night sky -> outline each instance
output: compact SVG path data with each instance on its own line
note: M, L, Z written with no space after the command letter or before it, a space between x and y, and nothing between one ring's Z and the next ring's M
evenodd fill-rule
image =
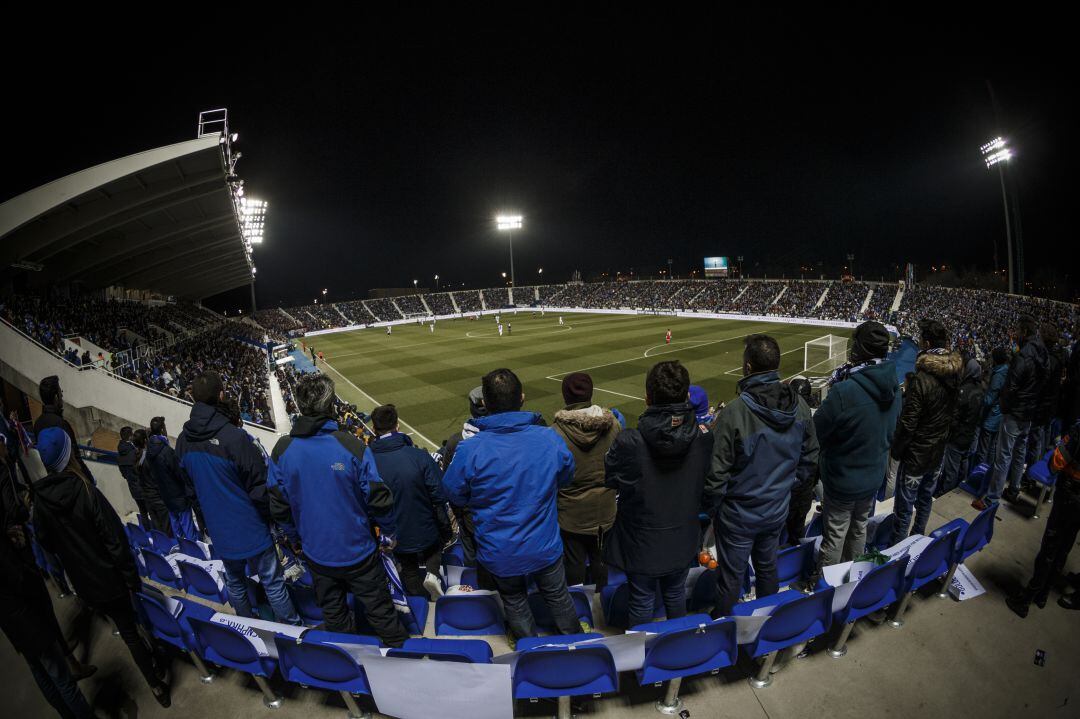
M745 255L747 275L791 273L810 262L835 278L849 251L856 255L855 274L897 280L903 262L991 268L994 241L1004 260L1004 225L997 174L984 169L977 148L1001 129L1018 152L1010 170L1019 195L1030 280L1056 272L1057 282L1075 285L1076 259L1069 135L1075 130L1073 61L1065 37L1032 37L1030 49L994 47L976 27L926 37L921 29L884 38L875 33L821 32L777 13L746 24L702 16L666 28L643 26L625 32L572 18L551 30L470 26L469 31L441 31L404 24L270 33L262 40L236 40L228 51L192 40L174 45L124 39L92 45L64 40L41 54L78 62L78 77L59 77L51 63L15 62L5 50L9 82L8 131L45 140L22 143L5 160L0 200L99 162L194 137L198 110L228 106L247 194L270 201L266 243L256 250L259 305L308 303L326 286L331 301L364 296L371 287L431 286L434 273L458 286L493 286L510 267L505 239L494 232L492 217L502 209L523 213L527 227L513 239L518 284L564 280L577 268L588 278L603 270L655 274L672 258L676 275L700 266L703 255ZM996 92L1001 119L997 122L985 80ZM229 307L243 292L218 302Z

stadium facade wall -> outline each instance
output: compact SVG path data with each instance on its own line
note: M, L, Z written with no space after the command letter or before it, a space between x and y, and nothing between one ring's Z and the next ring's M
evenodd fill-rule
M4 322L0 322L0 371L5 379L33 398L38 396L38 384L43 377L57 375L63 389L66 417L80 438L88 436L101 426L117 432L124 425L145 426L153 416L163 416L170 433L175 437L190 416L191 404L128 381L106 371L91 367L76 368ZM267 447L272 447L278 438L276 431L246 422L245 429L256 437Z

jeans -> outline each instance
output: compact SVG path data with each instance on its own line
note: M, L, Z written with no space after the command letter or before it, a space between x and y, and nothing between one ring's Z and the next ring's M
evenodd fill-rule
M308 565L313 578L316 601L323 613L326 631L356 634L356 625L353 609L349 605L347 594L351 592L362 607L368 622L382 642L391 647L400 648L409 637L399 618L389 592L387 575L383 567L380 553L377 549L368 557L357 564L346 567L324 567L309 560Z
M654 605L657 588L659 588L664 603L667 620L686 616L686 598L685 586L689 568L658 577L653 577L630 573L626 573L629 587L628 627L633 627L651 622L654 617Z
M779 589L776 561L782 525L754 532L749 529L733 529L717 521L715 528L718 566L717 579L719 595L712 614L714 618L728 616L741 594L742 585L747 571L748 560L752 561L756 577L756 597L763 597L777 593Z
M432 601L436 598L430 596L423 585L424 574L429 573L439 576L441 572L442 543L437 541L434 545L421 552L409 553L395 551L394 555L401 567L400 576L407 595L425 597ZM419 569L422 563L425 568L424 572Z
M285 586L284 575L274 547L272 546L250 560L240 560L224 559L225 581L231 604L239 616L256 617L249 594L247 563L253 561L262 586L274 612L278 622L294 625L301 625L301 620Z
M1018 488L1024 469L1024 460L1028 436L1031 426L1031 421L1022 421L1010 415L1003 415L997 438L997 450L988 492L986 499L990 501L996 501L1001 497L1007 479L1009 488L1014 490Z
M1027 600L1038 599L1045 601L1048 595L1054 580L1063 568L1080 532L1080 481L1071 479L1063 475L1059 475L1058 482L1059 486L1044 533L1039 551L1035 559L1033 576L1024 591Z
M36 658L24 657L44 697L63 719L93 719L94 714L86 699L69 671L64 652L58 641L54 643Z
M181 537L195 541L202 539L198 535L195 525L192 511L190 508L179 512L175 512L169 511L169 518L174 537L178 539Z
M592 581L598 592L606 585L607 577L607 569L602 558L602 547L600 529L591 534L579 534L560 530L564 548L563 558L567 584L571 586L585 583L587 578L587 571L591 576Z
M996 429L992 431L985 428L980 428L978 436L975 464L980 464L985 463L992 464L995 455L997 431ZM989 468L992 472L993 467Z
M867 522L874 502L874 497L856 500L842 500L831 497L826 491L823 506L823 536L815 578L820 575L820 568L851 560L865 551Z
M528 603L528 577L531 576L551 613L559 634L574 634L582 631L574 606L567 587L563 562L561 556L555 563L529 575L506 577L491 575L502 600L507 624L514 639L537 636L535 621Z
M959 447L947 443L945 450L937 484L939 488L939 495L949 492L956 488L962 480L966 478L968 462L968 448Z
M894 503L894 528L890 544L894 545L909 536L909 527L913 505L915 510L914 524L910 528L912 534L924 534L933 502L933 492L937 482L938 468L922 474L909 474L902 463Z
M1050 422L1044 423L1033 423L1029 434L1028 451L1028 462L1029 466L1039 461L1046 452L1049 447L1047 446L1052 440Z

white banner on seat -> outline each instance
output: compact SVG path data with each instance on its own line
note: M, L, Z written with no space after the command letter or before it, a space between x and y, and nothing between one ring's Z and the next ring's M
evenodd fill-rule
M274 634L281 634L296 639L309 628L290 625L217 612L213 615L210 621L232 627L245 636L256 650L260 656L277 658L278 654L274 642Z
M380 713L403 719L438 717L442 719L513 719L513 704L510 666L503 664L480 664L434 661L381 656L377 654L363 654L362 661L374 699Z
M979 596L985 593L985 589L966 566L962 564L957 567L949 587L949 594L960 601L962 601Z

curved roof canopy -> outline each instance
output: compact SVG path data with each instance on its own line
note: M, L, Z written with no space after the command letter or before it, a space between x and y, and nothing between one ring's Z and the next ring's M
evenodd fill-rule
M240 227L223 136L215 132L193 140L146 151L89 168L26 192L0 205L0 277L26 271L31 287L75 283L94 288L120 286L196 300L249 283L253 275L250 253Z

